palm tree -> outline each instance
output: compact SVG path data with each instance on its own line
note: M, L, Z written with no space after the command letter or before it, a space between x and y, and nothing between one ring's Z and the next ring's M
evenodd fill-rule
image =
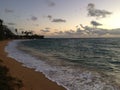
M3 21L4 20L0 19L0 40L3 40L4 38L4 34L3 25Z
M6 39L9 38L13 38L14 35L9 28L5 25L3 25L4 35L5 40Z
M0 26L4 25L3 24L3 20L1 18L0 20Z
M16 35L18 35L18 31L19 30L15 29Z
M33 31L29 31L29 34L32 35L33 35Z
M24 31L21 31L21 34L24 35Z
M14 35L9 28L5 25L3 25L3 21L4 20L0 19L0 40L9 39L7 38L12 38Z

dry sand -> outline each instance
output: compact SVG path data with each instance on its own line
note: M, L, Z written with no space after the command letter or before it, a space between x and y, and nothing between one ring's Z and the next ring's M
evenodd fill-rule
M5 46L7 45L10 40L5 40L7 41L0 41L0 58L3 62L4 65L8 68L9 68L10 72L9 70L11 76L15 77L21 80L22 80L24 87L19 90L67 90L61 86L58 85L54 82L53 82L45 77L46 76L42 74L42 73L34 71L34 69L30 69L22 66L23 65L12 58L8 57L7 58L7 54L4 50Z

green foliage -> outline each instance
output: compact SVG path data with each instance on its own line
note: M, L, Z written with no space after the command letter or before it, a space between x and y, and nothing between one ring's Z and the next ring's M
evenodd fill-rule
M6 25L3 25L3 20L0 19L0 40L9 39L9 38L13 38L13 36L15 36L11 31Z
M9 72L9 69L6 67L0 64L0 90L15 90L18 89L19 90L21 87L23 87L23 84L21 80L19 80L17 78L11 77L8 72ZM2 61L1 59L0 61ZM1 62L0 63L1 63Z
M21 34L23 35L19 35L18 33L18 31L19 30L15 29L16 34L15 34L12 32L11 31L6 25L3 25L3 21L4 20L0 19L0 40L11 39L42 39L45 37L42 35L33 35L33 31L22 31Z

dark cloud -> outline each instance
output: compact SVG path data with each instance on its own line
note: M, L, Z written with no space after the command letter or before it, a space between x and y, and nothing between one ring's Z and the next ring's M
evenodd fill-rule
M114 36L120 36L120 27L119 29L115 29L111 30L107 29L97 29L90 31L92 30L88 30L93 34L91 35L95 35L95 33L98 37L107 35Z
M49 30L51 28L48 27L44 28Z
M56 5L55 2L54 2L51 0L45 0L45 1L49 7L52 7Z
M53 19L52 22L61 23L59 22L64 22L65 24L66 20L62 19Z
M40 25L38 24L32 24L37 27Z
M83 31L79 28L77 28L76 32L81 32Z
M50 21L52 18L52 17L53 16L49 15L47 16Z
M82 32L76 32L77 34L89 37L100 37L105 35L109 33L107 32L110 30L102 29L98 29L90 28L90 27L85 30L80 31ZM88 27L88 26L87 25L87 27Z
M96 35L98 37L107 36L105 35L115 36L119 36L120 34L120 28L116 29L111 29L113 30L108 29L94 28L87 26L86 26L83 28L85 29L78 33L85 33L89 36L93 36ZM77 33L79 32L77 31L76 31Z
M88 26L84 26L85 30L80 30L82 29L78 28L75 30L69 30L62 32L64 31L55 32L57 38L58 37L72 38L77 37L75 38L84 37L112 37L110 36L118 37L119 36L120 38L120 28L111 30L107 29L95 28L97 29Z
M21 29L21 31L25 29L23 28L19 28L20 31Z
M65 19L57 18L53 18L52 15L48 15L47 18L52 22L60 23L63 22L65 23L67 21Z
M70 35L74 33L74 30L67 30L69 31L65 31L64 33Z
M50 32L50 30L46 29L41 29L43 30L39 30L45 33Z
M80 26L76 25L75 27L78 28Z
M6 8L4 11L6 12L4 13L13 13L14 11Z
M93 34L97 34L99 36L105 35L109 33L109 31L105 29L99 29L92 31Z
M89 30L94 29L88 26L83 26L81 23L80 25L83 31L84 30Z
M64 32L62 31L58 31L60 32L54 32L57 34L64 34Z
M120 28L116 29L110 30L109 31L108 33L112 35L120 35Z
M85 27L81 24L80 23L80 27L84 29Z
M9 25L17 25L15 23L9 22L11 23L6 23Z
M100 26L103 25L98 22L96 21L91 21L91 24L94 26Z
M94 4L93 3L89 3L87 7L88 12L88 16L95 17L100 18L98 17L104 18L108 15L112 14L113 13L106 10L104 10L96 9Z
M32 21L36 21L38 18L36 16L32 16L31 19Z

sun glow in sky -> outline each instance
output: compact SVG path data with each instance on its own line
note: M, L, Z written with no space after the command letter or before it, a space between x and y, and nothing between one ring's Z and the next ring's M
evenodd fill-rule
M93 36L96 37L109 36L107 35L114 36L119 36L120 34L120 22L119 24L120 18L120 0L0 0L0 18L4 20L4 24L11 28L16 28L20 31L19 32L27 30L31 30L38 34L43 34L47 37L70 37L68 36L75 37L89 37ZM94 25L97 25L97 28L100 28L100 30L92 31L91 28L93 28ZM91 21L94 21L93 25L91 25ZM111 31L108 33L105 31L107 30ZM82 26L86 28L83 28L79 25L82 24ZM88 11L88 7L89 5L90 9Z

